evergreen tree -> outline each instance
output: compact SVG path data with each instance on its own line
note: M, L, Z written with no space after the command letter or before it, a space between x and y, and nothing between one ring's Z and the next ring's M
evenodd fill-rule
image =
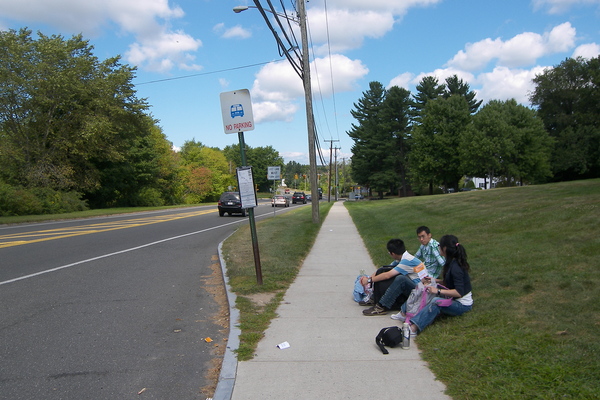
M551 137L555 139L556 143L551 161L555 180L568 180L600 177L600 57L587 60L582 58L572 59L567 59L554 68L549 68L533 79L536 87L530 98L531 103L538 107L538 112Z
M463 96L468 103L471 114L476 113L482 103L482 100L479 101L475 100L476 93L470 90L470 86L456 75L447 78L445 82L446 82L446 88L443 96L447 98L453 95Z
M413 105L414 111L413 117L417 118L420 113L425 107L428 101L431 100L436 99L444 94L446 89L444 84L439 84L438 78L431 76L424 76L415 89L417 94L413 95L414 99Z
M354 103L354 108L350 114L357 120L357 124L352 123L352 129L347 133L354 141L352 148L352 177L360 185L364 185L377 192L381 198L385 191L389 190L397 180L394 171L395 156L393 136L391 132L387 130L382 122L382 110L386 92L381 83L374 81L369 83L369 89L363 93L363 97L359 99L358 103Z
M381 117L384 130L390 133L392 138L395 175L399 177L402 196L407 196L408 192L408 184L407 180L410 127L411 102L410 91L394 86L388 90L382 106Z

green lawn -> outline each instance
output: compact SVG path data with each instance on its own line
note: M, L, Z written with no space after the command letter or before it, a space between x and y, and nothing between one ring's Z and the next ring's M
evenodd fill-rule
M473 310L461 317L440 319L426 329L416 340L436 376L443 381L454 399L590 399L600 397L600 298L598 269L600 265L600 179L574 182L410 198L346 203L354 221L376 265L382 265L390 261L384 246L388 239L398 236L405 241L409 250L414 253L419 246L415 230L419 225L428 225L437 240L444 234L455 234L467 250L471 267L474 302Z

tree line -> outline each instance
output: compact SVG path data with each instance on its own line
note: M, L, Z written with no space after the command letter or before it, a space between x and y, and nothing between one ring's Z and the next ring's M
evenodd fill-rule
M159 125L159 121L152 117L147 100L138 98L133 83L135 68L122 64L119 56L102 61L93 55L93 46L79 34L67 39L59 35L47 36L39 32L34 39L29 29L0 31L0 215L17 215L67 212L94 208L188 204L217 200L221 192L237 186L235 171L241 164L239 145L228 146L223 149L208 147L194 139L187 141L177 153ZM271 184L266 177L267 166L283 166L283 159L271 146L254 148L246 146L247 163L254 168L255 184L262 190L268 190Z
M416 88L416 93L394 86L386 90L380 82L371 82L351 112L356 121L347 133L353 140L351 167L352 179L382 196L386 193L405 195L412 191L433 193L436 188L457 189L465 177L479 177L498 185L532 184L553 181L583 179L600 177L600 59L569 58L553 68L549 68L534 78L535 89L529 94L533 109L519 104L514 100L492 100L482 106L469 86L455 75L442 82L431 76L424 77Z

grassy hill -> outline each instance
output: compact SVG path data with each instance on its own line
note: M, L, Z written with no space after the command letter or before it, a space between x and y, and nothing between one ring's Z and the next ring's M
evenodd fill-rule
M600 273L600 180L582 181L431 196L345 203L376 265L384 265L390 261L384 244L391 238L398 237L405 241L409 250L414 253L419 245L415 230L419 225L427 225L438 240L443 234L455 234L466 248L471 266L474 306L471 312L457 318L442 318L429 327L416 339L424 357L438 378L448 385L449 394L455 399L591 399L600 397ZM394 371L401 383L402 371Z

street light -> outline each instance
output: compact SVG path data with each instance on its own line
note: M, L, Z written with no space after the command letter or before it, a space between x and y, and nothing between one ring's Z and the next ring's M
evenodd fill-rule
M316 139L314 120L312 101L312 95L310 73L310 67L308 47L308 38L306 20L306 15L305 0L301 0L297 2L298 8L298 19L291 18L284 14L280 14L264 8L260 6L259 0L254 0L256 6L237 6L232 9L236 14L251 8L258 8L271 30L279 46L285 50L281 40L271 25L264 11L284 18L299 24L301 35L301 47L302 45L300 76L303 82L305 97L308 139L310 180L311 186L311 196L313 200L311 203L312 211L312 219L313 223L319 223L318 181L316 161L316 150L315 137ZM294 68L296 68L296 64L287 51L285 51L286 56Z

